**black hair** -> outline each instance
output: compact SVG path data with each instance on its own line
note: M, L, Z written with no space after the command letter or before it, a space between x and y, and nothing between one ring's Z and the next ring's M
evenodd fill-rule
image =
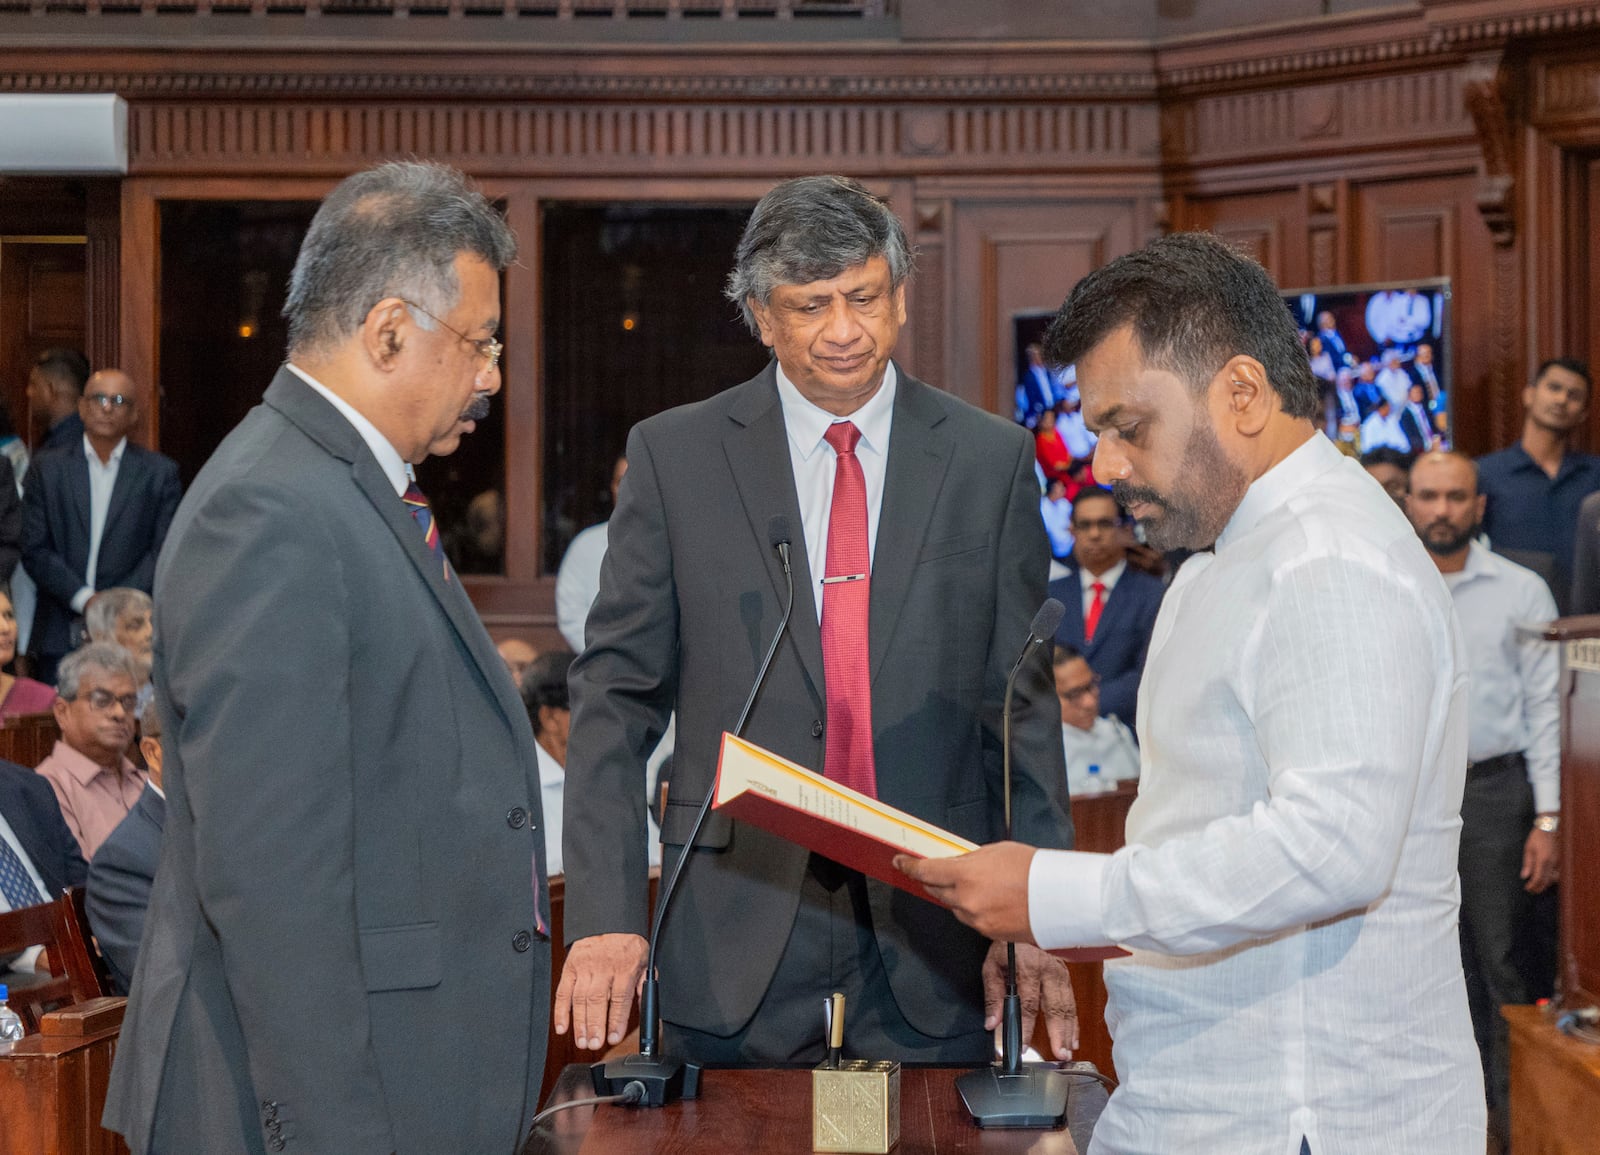
M544 652L530 664L524 672L519 689L536 735L540 729L539 713L541 708L570 709L570 700L568 686L568 672L576 655L566 650Z

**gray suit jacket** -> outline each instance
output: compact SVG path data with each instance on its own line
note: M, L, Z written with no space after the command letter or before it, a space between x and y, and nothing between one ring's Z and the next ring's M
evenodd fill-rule
M98 848L89 866L85 895L86 910L97 943L109 966L118 993L127 995L134 970L152 886L160 856L166 802L153 785L147 783L134 807Z
M644 762L674 707L678 711L673 783L661 831L672 864L714 774L721 733L732 727L781 614L785 581L767 529L771 517L786 517L793 538L795 605L789 631L746 729L748 739L820 772L826 719L821 641L775 369L703 402L670 411L636 426L584 651L570 672L573 709L564 826L567 936L645 930ZM881 799L975 841L992 841L1003 831L999 715L1004 681L1045 593L1050 552L1039 515L1032 440L1024 430L901 374L898 386L870 592L870 657L878 789ZM795 845L713 813L702 832L665 926L660 962L663 1018L702 1031L730 1035L749 1021L769 984L795 918L808 853ZM941 908L886 885L868 882L875 929L896 1000L913 1027L938 1038L982 1029L981 966L987 943ZM1014 710L1014 813L1017 838L1037 845L1068 847L1072 838L1056 704L1044 656L1037 654L1020 680Z
M105 1110L106 1126L127 1136L133 1152L510 1153L535 1107L544 1054L550 966L548 942L534 932L536 882L548 926L538 777L531 730L519 696L457 580L447 583L411 517L357 432L324 398L283 369L263 399L213 455L182 505L157 571L155 682L162 715L168 807L164 843Z

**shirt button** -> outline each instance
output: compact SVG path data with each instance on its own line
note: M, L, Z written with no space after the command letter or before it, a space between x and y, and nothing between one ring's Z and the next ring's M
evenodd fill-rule
M824 732L824 727L821 720L814 720L811 732L813 738L821 738Z
M523 953L529 950L532 942L532 936L525 930L517 932L513 937L512 941L513 949L519 953Z
M514 807L506 814L506 820L510 828L515 829L521 829L527 820L527 813L522 807Z

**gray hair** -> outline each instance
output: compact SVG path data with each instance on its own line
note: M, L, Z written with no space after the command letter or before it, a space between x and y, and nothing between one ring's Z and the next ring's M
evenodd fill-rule
M117 622L127 613L135 611L153 612L153 603L149 595L140 590L127 587L115 587L95 594L85 609L85 626L92 642L115 643Z
M397 295L436 315L447 313L458 301L460 288L453 262L463 253L479 257L497 271L505 269L516 257L516 238L494 207L455 169L429 162L390 162L348 177L323 200L298 253L282 314L288 319L290 356L323 351L354 334L378 301ZM432 329L430 320L411 311L419 324Z
M767 304L775 287L830 279L881 255L889 265L892 289L901 286L912 272L913 256L902 225L890 209L856 180L839 176L811 176L786 181L768 192L756 205L737 248L735 266L726 283L725 296L739 307L752 333L760 334L749 300Z
M60 697L68 701L75 700L78 696L83 675L91 670L110 675L124 674L137 686L142 680L136 661L126 649L112 643L92 642L65 656L59 663L57 673L57 691Z

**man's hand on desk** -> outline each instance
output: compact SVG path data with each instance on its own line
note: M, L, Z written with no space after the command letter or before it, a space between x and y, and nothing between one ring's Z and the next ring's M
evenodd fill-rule
M923 885L936 900L949 908L959 920L994 941L1032 944L1028 899L1029 870L1036 848L1013 842L999 842L953 858L919 859L903 855L894 858L894 867Z
M1038 947L1025 943L1016 945L1017 980L1022 1014L1022 1038L1025 1044L1033 1038L1036 1016L1042 1009L1054 1059L1069 1060L1080 1044L1078 1019L1074 994L1066 964ZM998 1049L1006 982L1007 951L1004 942L991 943L983 969L987 1029L994 1030Z
M642 982L649 946L642 936L615 932L578 939L569 949L556 993L552 1015L555 1032L563 1035L572 1026L575 1045L580 1049L599 1050L619 1042L626 1031L630 1012Z

